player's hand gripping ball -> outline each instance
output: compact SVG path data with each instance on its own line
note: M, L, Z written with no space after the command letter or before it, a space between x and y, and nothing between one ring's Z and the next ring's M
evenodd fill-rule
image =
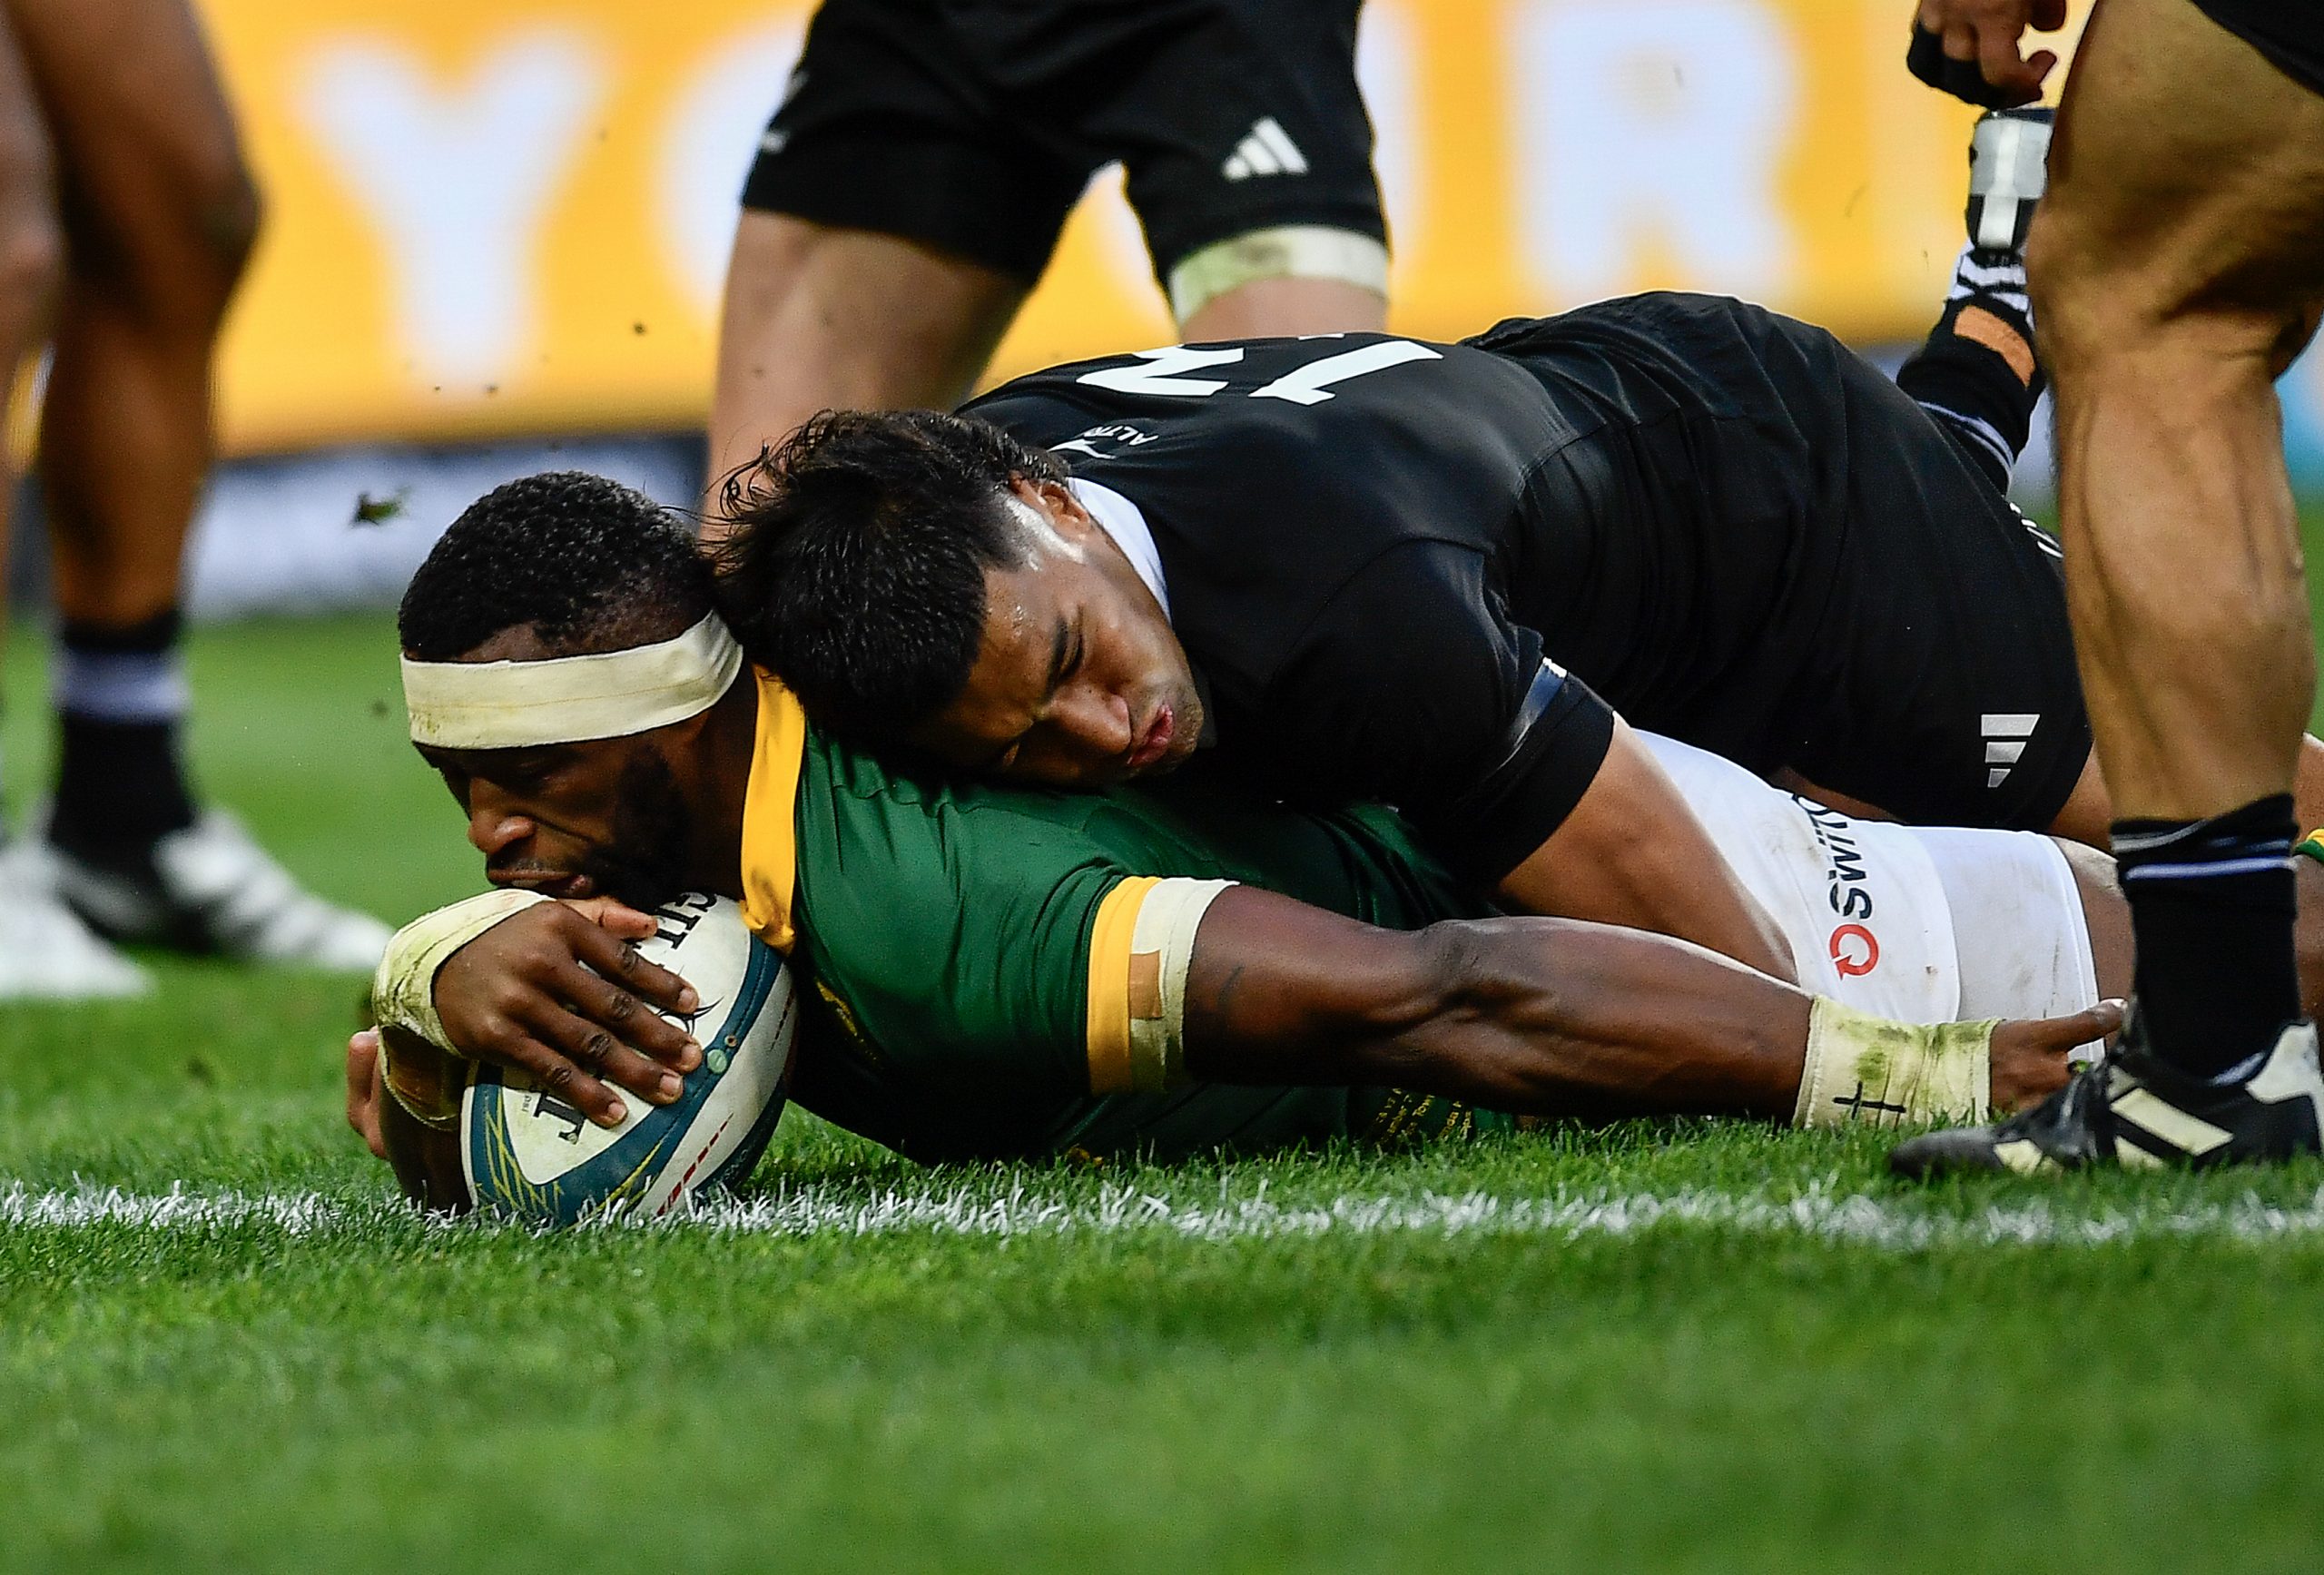
M791 977L781 955L749 932L734 902L689 893L654 911L661 930L638 948L643 955L693 984L702 1008L683 1023L703 1046L704 1062L685 1078L682 1097L665 1107L627 1100L628 1115L616 1127L601 1127L523 1072L468 1062L400 1029L383 1029L391 1093L379 1113L389 1157L407 1195L430 1210L486 1211L546 1226L565 1226L619 1213L652 1216L684 1208L704 1193L741 1181L764 1151L784 1104L798 1015Z

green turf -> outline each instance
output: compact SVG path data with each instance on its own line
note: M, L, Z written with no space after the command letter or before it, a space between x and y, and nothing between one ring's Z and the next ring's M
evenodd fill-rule
M2324 1551L2314 1480L2324 1452L2324 1232L2239 1239L2221 1211L2316 1208L2324 1170L1901 1193L1876 1178L1877 1143L1706 1125L1649 1126L1376 1160L1344 1155L1170 1169L918 1172L805 1118L788 1118L755 1185L760 1204L840 1209L946 1195L1032 1223L1009 1237L942 1229L603 1230L560 1236L421 1224L386 1204L383 1179L340 1124L338 1047L356 1011L352 984L164 962L159 999L123 1007L0 1009L0 1195L320 1198L315 1219L0 1224L0 1570L1233 1569L2314 1570ZM468 888L456 815L398 738L385 622L361 619L206 631L195 640L202 777L312 881L398 918ZM1718 1215L1636 1230L1356 1229L1363 1206L1474 1196L1511 1207L1641 1197L1869 1211L1879 1239ZM15 705L5 737L14 780L38 781L36 705ZM2011 1246L1986 1238L2093 1221L2119 1239ZM1194 1213L1276 1222L1244 1234L1192 1230ZM37 693L24 640L10 650L9 692Z

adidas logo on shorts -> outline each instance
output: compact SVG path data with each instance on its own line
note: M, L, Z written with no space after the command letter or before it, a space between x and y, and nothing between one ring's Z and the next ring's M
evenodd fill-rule
M2040 725L2040 714L1982 714L1980 719L1980 733L1985 741L1985 761L1988 766L1987 789L1999 787L2024 753L2027 741Z
M1240 181L1257 176L1305 173L1309 167L1303 153L1272 116L1260 118L1221 168L1228 181Z

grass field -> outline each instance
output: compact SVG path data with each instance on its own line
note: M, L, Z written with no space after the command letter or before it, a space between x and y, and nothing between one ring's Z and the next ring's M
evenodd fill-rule
M0 1013L0 1570L1049 1569L2316 1570L2324 1560L2316 1476L2324 1452L2324 1170L1905 1192L1878 1177L1878 1144L1734 1127L1649 1126L1379 1159L1344 1155L1188 1168L918 1171L794 1112L746 1198L702 1223L548 1236L410 1218L340 1119L339 1061L356 986L166 961L152 1002ZM402 743L383 619L205 631L195 642L202 775L310 881L398 920L471 888L454 812ZM7 665L9 779L41 781L37 671L22 638Z

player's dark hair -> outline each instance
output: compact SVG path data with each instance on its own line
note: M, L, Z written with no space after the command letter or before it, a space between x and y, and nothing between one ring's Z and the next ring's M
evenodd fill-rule
M431 550L406 589L398 617L403 649L419 660L452 661L512 626L530 625L555 655L619 649L667 635L699 620L714 605L713 576L690 530L649 497L610 479L577 471L537 474L494 488L462 513Z
M752 658L784 679L821 726L864 743L894 739L949 704L963 691L980 647L987 609L986 572L1024 563L1026 548L1004 500L1013 479L1062 482L1068 474L1056 457L980 419L930 411L822 413L724 484L721 507L734 527L717 553L721 608Z

